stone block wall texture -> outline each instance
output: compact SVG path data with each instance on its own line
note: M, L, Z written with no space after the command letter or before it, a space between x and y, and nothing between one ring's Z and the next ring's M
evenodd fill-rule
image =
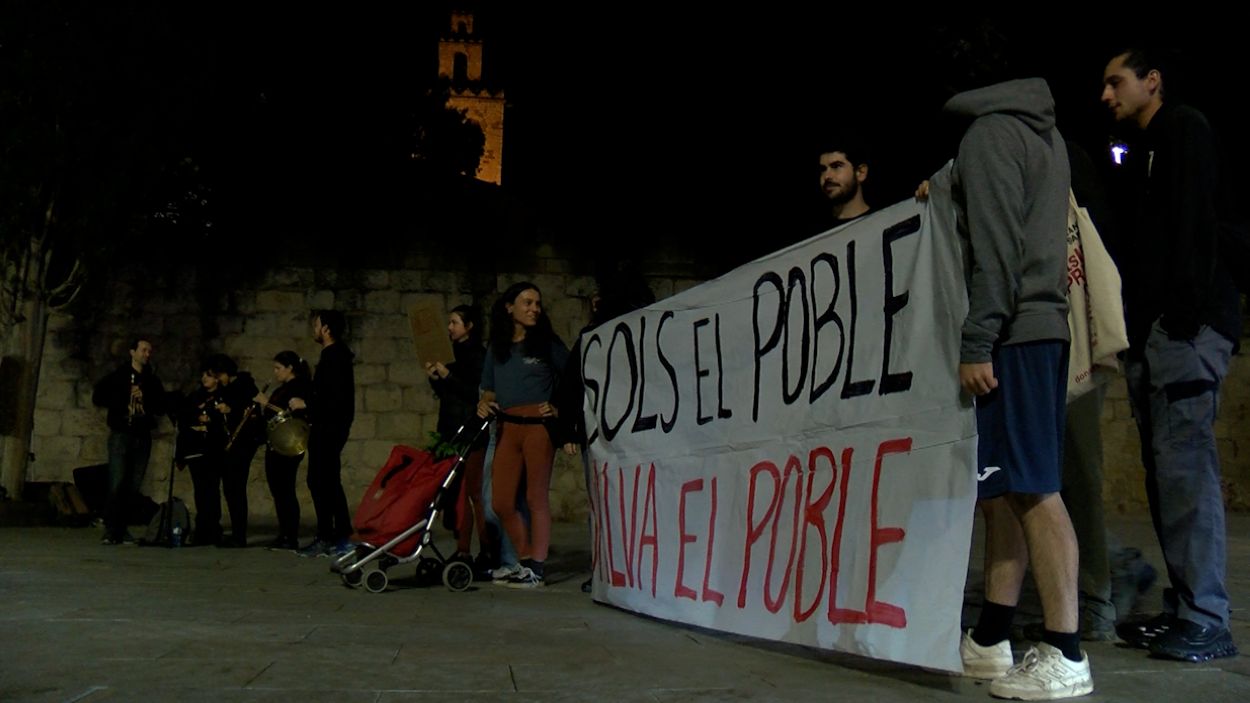
M510 258L489 274L456 267L457 261L437 256L407 256L393 268L341 269L282 265L227 293L205 295L193 271L173 271L163 281L145 280L140 271L114 276L98 313L90 321L59 313L51 320L41 378L28 481L72 481L74 468L107 463L105 411L91 405L92 384L125 359L128 339L137 333L154 339L153 366L168 390L188 393L197 387L199 362L210 352L226 352L262 386L272 380L272 357L281 350L294 350L315 367L320 350L310 337L309 310L329 307L346 312L349 330L346 342L355 352L356 418L343 457L343 482L352 511L396 443L424 447L437 424L438 403L417 360L407 312L413 304L432 302L446 310L478 298L485 317L498 294L516 281L529 280L539 285L557 333L570 345L587 321L595 285L587 259L561 255L556 246L539 245L528 256ZM583 519L587 510L581 460L558 452L551 496L556 519ZM688 256L658 254L649 265L648 279L658 298L689 287L717 273ZM170 422L160 421L143 491L159 501L164 500L171 471L175 432ZM253 460L249 481L249 509L257 526L274 522L273 504L264 476L262 449ZM299 488L304 526L314 525L313 507L305 483L307 460L300 467ZM193 506L194 494L189 475L180 470L175 477L175 493Z
M416 359L407 316L408 308L418 302L433 302L447 309L479 297L485 315L495 296L514 282L527 279L539 284L558 333L570 344L588 318L595 285L587 260L561 253L559 245L542 244L527 255L496 263L494 272L475 271L440 256L407 256L391 268L342 269L279 265L245 286L209 296L196 286L194 271L174 272L165 283L142 282L137 276L118 275L108 288L102 314L88 323L65 314L52 317L41 378L28 481L72 481L73 468L107 462L104 412L90 403L92 384L124 357L127 338L140 331L155 341L154 364L167 389L188 392L196 388L198 361L210 352L225 351L263 385L271 379L271 359L279 350L294 349L314 366L320 350L310 337L309 309L334 308L346 311L350 330L347 342L356 353L357 415L344 455L344 486L352 510L395 444L423 446L436 426L438 404ZM1104 500L1108 509L1123 514L1146 514L1139 443L1122 380L1116 380L1109 390L1102 417L1105 466ZM1250 362L1237 355L1223 389L1217 432L1227 501L1232 510L1250 509ZM652 253L643 268L658 299L674 294L722 272L699 264L695 256L672 249ZM580 520L586 515L585 486L579 460L558 453L552 485L553 512L557 519ZM173 427L163 422L156 439L144 490L159 500L164 496L171 468ZM264 477L262 450L253 462L249 485L251 518L259 524L273 521L273 505ZM301 467L300 488L304 523L311 526L314 516L304 479L306 465ZM193 505L190 477L179 472L175 492Z

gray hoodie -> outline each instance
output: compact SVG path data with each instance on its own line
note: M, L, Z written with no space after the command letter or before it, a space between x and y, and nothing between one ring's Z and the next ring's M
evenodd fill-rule
M961 363L989 362L994 346L1045 340L1068 340L1066 235L1070 174L1065 144L1055 125L1053 98L1045 81L1035 78L1005 82L955 95L944 106L945 113L972 121L962 138L954 165L952 188L958 215L957 223L964 251L970 310L962 328Z

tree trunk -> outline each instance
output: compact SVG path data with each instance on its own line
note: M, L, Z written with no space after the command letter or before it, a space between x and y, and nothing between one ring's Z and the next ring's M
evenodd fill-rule
M4 438L3 452L0 456L0 480L12 500L20 499L28 468L39 379L47 331L48 309L45 301L33 296L22 303L21 312L24 318L9 330L10 338L7 345L20 366L13 402L14 412L14 425L12 435Z

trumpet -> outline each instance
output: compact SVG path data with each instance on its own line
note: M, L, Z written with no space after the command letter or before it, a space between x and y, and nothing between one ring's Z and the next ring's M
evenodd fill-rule
M132 424L135 418L144 414L143 402L141 393L134 392L138 389L136 374L132 371L130 375L130 394L127 420L128 424Z

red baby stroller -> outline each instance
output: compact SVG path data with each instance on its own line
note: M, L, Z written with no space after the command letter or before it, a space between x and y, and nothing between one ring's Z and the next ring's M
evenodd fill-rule
M440 579L452 591L464 591L473 583L474 575L471 564L446 559L433 542L430 532L439 516L457 497L453 487L464 466L467 450L460 456L437 460L428 451L397 445L364 496L355 516L356 533L359 540L354 549L331 562L331 571L339 573L345 585L379 593L385 591L389 580L386 572L390 567L417 561L417 579L427 584ZM491 419L473 419L480 424L469 442L460 446L459 441L468 426L463 424L450 443L457 446L473 447L489 425Z

